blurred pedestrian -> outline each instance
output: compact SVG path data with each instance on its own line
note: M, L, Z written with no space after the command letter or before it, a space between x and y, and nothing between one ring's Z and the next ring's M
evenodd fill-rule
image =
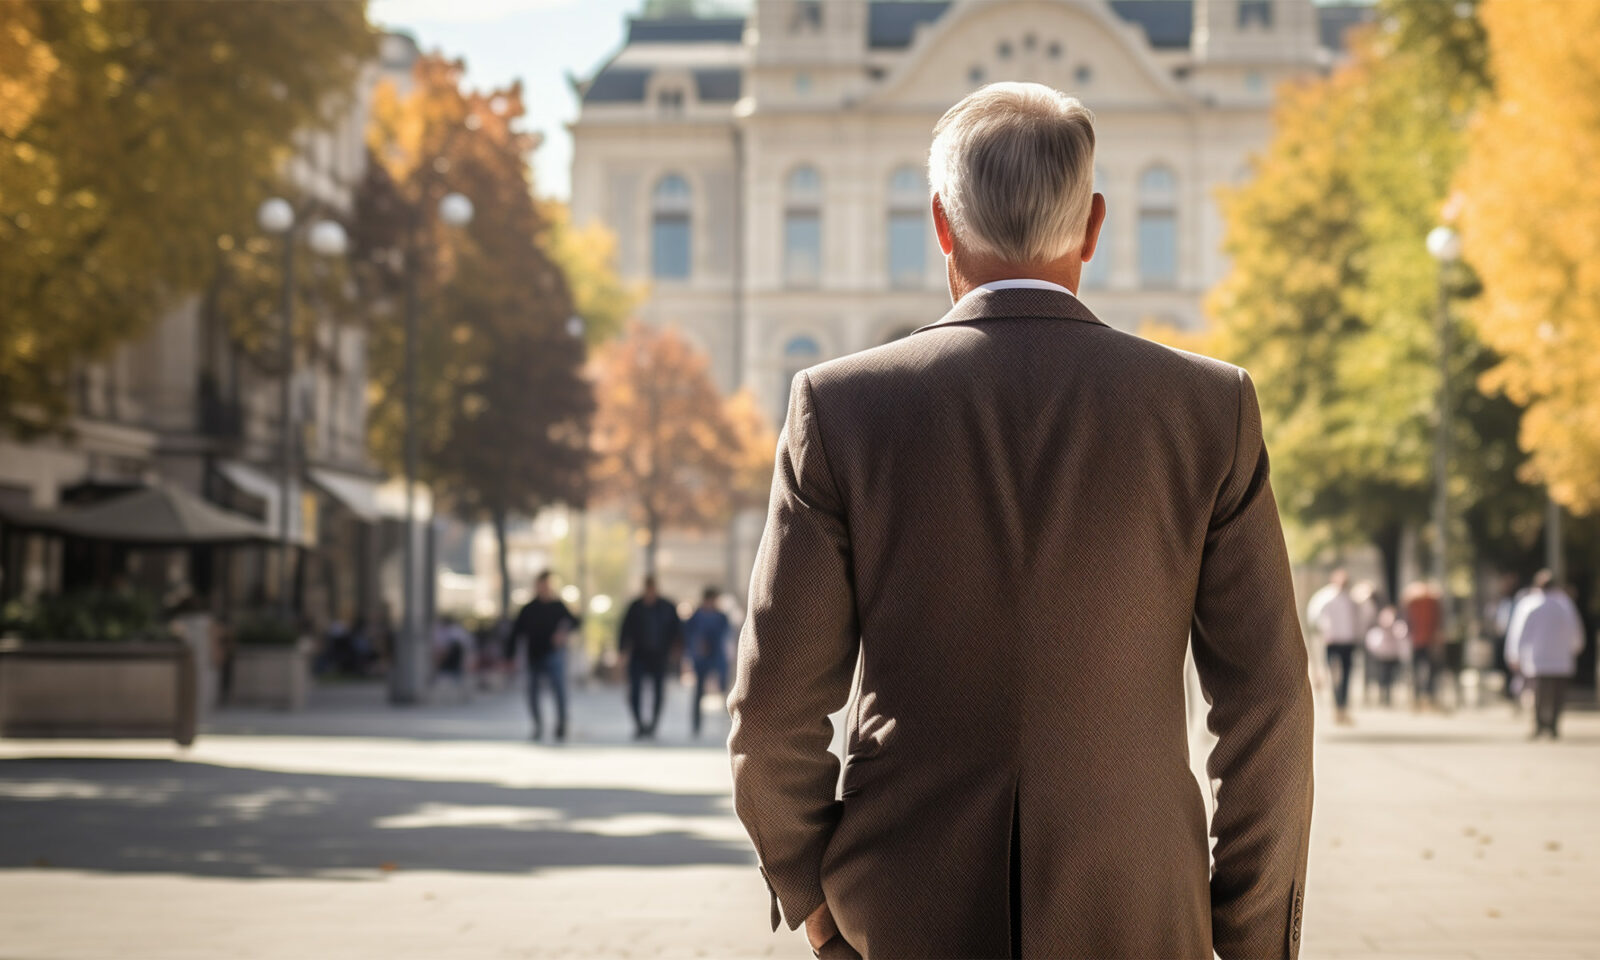
M1348 708L1348 695L1355 650L1362 637L1362 611L1350 589L1346 570L1334 570L1330 580L1331 593L1318 592L1322 599L1314 621L1324 642L1335 704L1335 723L1347 726L1352 723Z
M1406 624L1399 618L1397 609L1391 605L1380 610L1374 624L1367 630L1365 638L1365 662L1379 689L1379 702L1383 707L1392 706L1392 687L1401 665L1401 659L1405 649L1407 630Z
M1437 676L1441 668L1442 652L1441 622L1443 609L1438 589L1433 585L1415 581L1405 591L1405 613L1410 644L1413 691L1413 710L1420 710L1435 707Z
M691 708L691 728L694 736L698 737L702 728L702 702L709 677L716 676L718 691L725 696L728 692L728 663L727 640L730 629L729 617L719 608L720 590L714 586L707 586L703 592L701 605L689 618L683 629L685 646L695 674L693 698Z
M659 595L656 577L652 574L645 578L642 595L631 603L623 619L619 633L618 651L626 658L629 685L628 702L635 726L634 740L654 738L662 710L667 667L674 661L673 652L681 647L682 625L673 602ZM647 721L642 708L643 690L647 682L653 691L651 712Z
M1518 591L1518 580L1515 574L1505 573L1500 576L1498 584L1498 595L1486 607L1484 620L1493 649L1494 668L1502 677L1502 693L1516 712L1520 712L1520 679L1506 656L1506 642L1516 604L1526 591Z
M531 740L542 739L543 726L540 702L540 687L545 684L549 685L556 709L555 742L565 741L568 729L568 716L565 653L571 632L581 624L581 617L573 613L555 594L550 570L542 570L535 578L535 595L519 612L507 636L504 652L505 660L512 661L519 647L523 650L527 669L527 698L532 721Z
M1516 604L1506 639L1506 660L1522 676L1533 683L1535 703L1535 723L1532 739L1546 733L1553 739L1558 737L1558 725L1564 702L1567 682L1574 675L1576 655L1583 649L1584 636L1581 618L1571 598L1556 584L1550 571L1542 570L1534 578L1532 589Z
M434 630L433 655L434 671L430 682L435 683L446 678L453 684L458 694L464 701L470 694L467 682L471 636L454 616L446 614L440 616Z
M1367 633L1376 623L1380 609L1384 604L1378 587L1369 580L1361 580L1352 584L1350 592L1358 610L1356 635L1358 639L1354 647L1354 674L1360 677L1361 687L1361 702L1363 706L1371 704L1376 683L1376 669L1368 660L1363 640Z

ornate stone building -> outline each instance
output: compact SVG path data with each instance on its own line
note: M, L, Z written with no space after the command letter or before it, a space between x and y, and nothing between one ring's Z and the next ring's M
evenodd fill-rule
M754 0L748 18L696 14L694 3L668 0L629 22L625 43L593 76L576 84L582 107L574 125L573 210L578 221L600 219L616 232L621 272L650 286L642 314L647 321L676 325L709 353L724 387L750 386L780 418L789 380L798 368L886 341L940 316L949 304L928 208L925 163L932 125L949 105L985 82L1039 80L1080 97L1098 116L1097 186L1108 197L1109 215L1101 251L1087 269L1082 297L1108 322L1130 330L1151 321L1191 328L1202 322L1202 295L1226 270L1214 188L1248 177L1248 158L1268 137L1273 91L1283 81L1325 69L1340 54L1345 28L1370 16L1370 7L1282 0Z

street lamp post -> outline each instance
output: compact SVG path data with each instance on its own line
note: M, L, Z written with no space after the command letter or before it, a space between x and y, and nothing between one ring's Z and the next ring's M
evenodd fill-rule
M292 619L292 603L289 582L289 559L291 548L290 500L294 465L294 445L292 424L293 321L295 288L293 232L296 218L292 205L284 198L272 197L261 203L257 213L258 224L263 231L280 236L283 247L283 275L279 345L280 359L279 423L280 461L278 523L279 547L277 565L280 616L286 621ZM328 257L344 255L347 245L345 231L336 221L322 220L311 225L308 239L313 252Z
M575 533L575 581L579 588L583 603L587 604L590 594L588 578L587 549L587 500L587 481L584 482L584 496L578 507L577 527ZM566 321L566 333L576 340L581 340L586 332L586 322L581 316L573 315Z
M1451 424L1449 359L1451 348L1447 280L1448 270L1461 256L1461 241L1456 231L1447 226L1437 226L1427 234L1426 247L1438 265L1437 286L1436 330L1438 343L1438 369L1437 416L1434 458L1435 485L1433 511L1435 538L1433 563L1435 579L1441 592L1441 627L1447 642L1453 631L1453 606L1448 585L1449 514L1448 482Z
M403 447L405 478L403 617L400 641L396 646L390 689L391 703L402 704L417 702L421 691L421 637L418 620L419 569L417 564L415 490L419 459L417 433L416 355L420 306L417 286L418 224L413 223L407 232L404 256L405 281L405 311L403 377L404 416ZM460 227L471 222L474 212L470 199L459 193L452 192L442 197L437 208L440 221L449 226Z

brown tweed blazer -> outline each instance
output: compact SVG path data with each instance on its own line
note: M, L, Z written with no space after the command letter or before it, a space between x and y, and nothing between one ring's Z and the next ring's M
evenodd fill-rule
M1297 954L1312 797L1312 708L1306 660L1252 383L1243 370L1115 331L1066 293L1018 288L967 296L946 317L902 340L814 367L794 379L730 702L735 806L755 845L775 902L793 928L826 900L847 942L866 957L1277 957ZM1183 669L1191 641L1218 742L1208 764L1217 799L1212 866L1201 793L1188 765ZM855 677L860 692L850 711L841 797L827 714L845 706Z

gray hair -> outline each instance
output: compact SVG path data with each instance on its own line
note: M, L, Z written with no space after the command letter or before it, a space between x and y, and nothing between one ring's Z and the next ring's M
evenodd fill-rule
M938 196L953 233L966 248L1011 263L1039 263L1057 259L1082 248L1092 203L1095 140L1092 113L1079 101L1043 84L1007 82L985 85L950 108L936 124L928 162L930 188Z

